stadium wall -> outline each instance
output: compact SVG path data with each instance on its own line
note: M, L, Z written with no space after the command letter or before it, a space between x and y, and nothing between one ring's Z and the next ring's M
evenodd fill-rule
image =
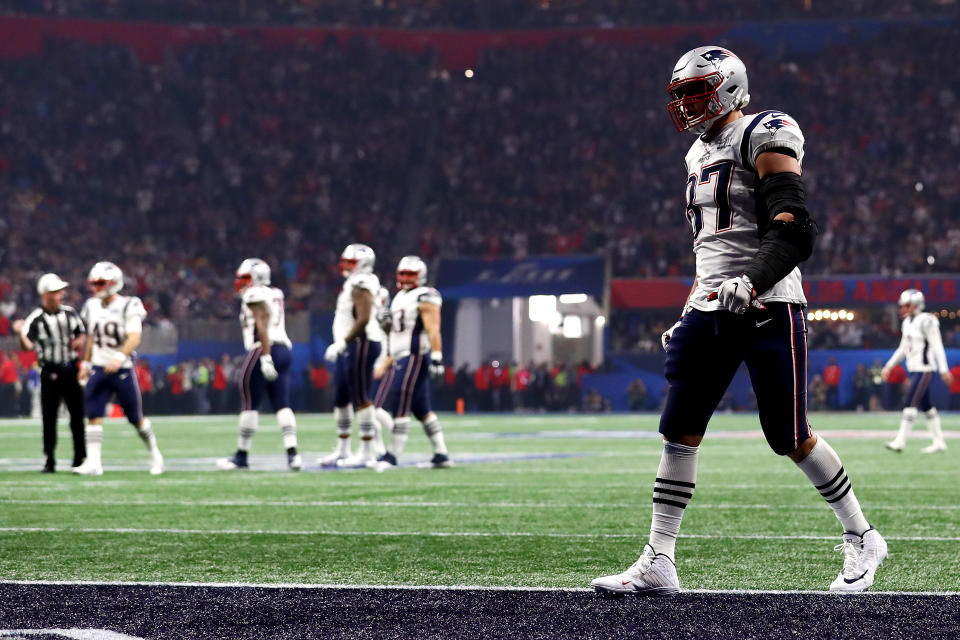
M644 410L657 411L660 406L665 387L663 372L664 353L659 353L609 355L609 363L617 372L584 375L580 391L584 395L594 388L607 399L613 411L625 411L629 409L628 386L636 379L641 379L648 390ZM863 364L869 369L878 359L882 365L894 353L892 349L871 349L867 350L811 350L808 354L808 379L817 374L821 374L831 358L835 358L841 369L841 378L839 386L839 403L842 408L852 409L853 395L853 375L858 364ZM744 365L740 367L729 389L730 403L733 407L742 408L750 407L751 381ZM939 377L935 377L931 387L932 400L942 411L950 407L950 393ZM960 349L946 349L948 363L960 362Z

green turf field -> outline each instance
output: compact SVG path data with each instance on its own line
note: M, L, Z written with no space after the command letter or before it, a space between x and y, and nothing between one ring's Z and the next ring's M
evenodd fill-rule
M36 421L0 421L0 580L84 580L415 585L477 585L584 587L597 575L623 570L636 559L648 535L653 480L661 452L656 416L445 416L443 422L455 469L400 468L380 474L367 470L317 471L315 457L333 448L334 428L329 416L300 415L300 447L309 468L298 474L282 470L281 439L272 416L265 416L254 442L251 473L214 471L214 458L232 453L237 438L235 417L154 418L154 427L169 470L164 476L150 477L142 444L125 421L105 424L104 477L75 477L63 465L57 474L40 474L40 428ZM754 414L716 416L701 451L697 490L687 514L676 553L682 587L692 589L826 589L843 562L833 550L841 532L833 514L798 468L768 450ZM820 414L810 419L840 454L868 518L889 541L890 557L877 575L874 591L957 591L960 584L960 442L951 437L947 454L920 455L926 440L912 440L904 454L893 454L881 445L897 426L896 414ZM427 459L428 441L415 426L403 460ZM67 427L60 425L59 464L68 463L72 454ZM960 416L945 415L943 428L956 437Z

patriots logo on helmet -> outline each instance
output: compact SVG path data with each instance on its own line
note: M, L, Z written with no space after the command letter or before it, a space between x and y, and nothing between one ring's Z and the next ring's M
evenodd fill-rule
M783 118L774 118L762 124L765 128L772 132L776 131L786 126L797 126L793 123Z
M714 62L719 62L722 60L732 56L733 54L725 50L721 49L713 49L705 52L701 54L701 57L709 61Z

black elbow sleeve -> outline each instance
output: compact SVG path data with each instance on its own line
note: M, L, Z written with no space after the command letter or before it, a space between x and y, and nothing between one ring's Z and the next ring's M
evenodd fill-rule
M805 205L805 189L799 175L787 172L768 175L759 180L755 189L758 231L761 239L759 250L744 272L751 280L758 295L768 290L788 274L800 263L808 259L812 253L819 230L815 221L810 217ZM794 220L788 222L774 219L779 213L792 213Z

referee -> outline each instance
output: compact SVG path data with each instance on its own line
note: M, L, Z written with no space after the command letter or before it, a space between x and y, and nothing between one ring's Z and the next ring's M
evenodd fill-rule
M41 369L41 396L43 431L43 449L46 459L42 472L49 473L56 471L54 454L57 436L56 422L61 398L65 403L70 414L70 424L74 447L73 467L79 466L86 456L83 410L83 393L77 377L77 349L85 338L85 328L77 312L71 307L62 304L65 288L70 285L55 274L47 273L38 280L37 290L41 298L41 306L29 314L25 320L17 320L13 325L23 349L36 350Z

